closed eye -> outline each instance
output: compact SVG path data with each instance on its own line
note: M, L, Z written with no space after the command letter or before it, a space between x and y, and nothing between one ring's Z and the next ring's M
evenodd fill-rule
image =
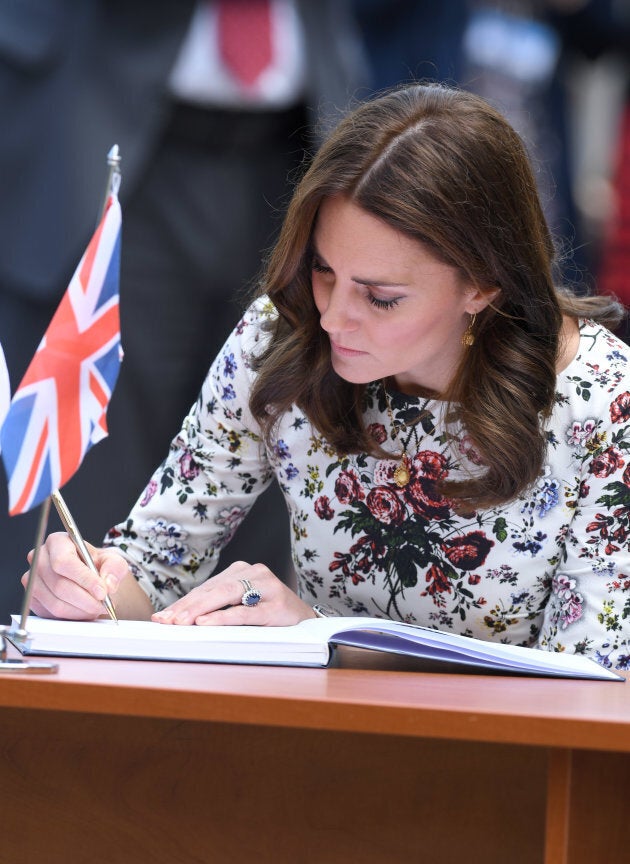
M399 304L400 298L394 298L386 300L378 298L371 294L368 294L368 297L370 304L379 309L388 310L393 308Z
M390 299L385 299L375 296L370 289L369 283L357 279L356 281L359 286L364 286L366 290L365 296L370 304L377 309L382 310L390 310L399 304L401 297L394 297ZM311 267L313 271L322 274L330 274L334 272L332 268L324 263L313 253L311 260Z
M331 268L321 263L317 258L313 257L311 264L312 269L317 272L322 273L328 273L332 272Z

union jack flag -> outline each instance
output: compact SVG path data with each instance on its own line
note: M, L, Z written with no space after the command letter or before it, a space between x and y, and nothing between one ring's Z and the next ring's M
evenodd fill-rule
M119 285L121 212L118 198L110 196L104 215L83 256L40 344L12 400L0 434L1 449L9 486L9 514L14 515L26 512L43 501L72 477L89 448L107 435L106 410L117 379L122 358L119 316Z

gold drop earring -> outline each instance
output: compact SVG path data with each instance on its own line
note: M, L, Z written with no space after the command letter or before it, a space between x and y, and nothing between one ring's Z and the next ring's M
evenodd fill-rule
M472 313L470 321L467 328L462 335L461 340L463 346L469 347L473 345L475 341L475 336L473 330L474 325L477 317L476 313Z

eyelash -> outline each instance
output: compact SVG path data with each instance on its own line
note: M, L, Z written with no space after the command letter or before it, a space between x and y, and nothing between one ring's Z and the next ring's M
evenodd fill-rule
M399 298L393 298L390 300L386 300L376 297L368 291L367 298L370 304L380 310L390 310L399 304ZM313 258L311 265L314 271L325 274L332 272L330 267L328 267L320 263L317 259Z
M372 294L368 293L368 297L370 304L379 309L385 310L389 310L397 306L399 302L399 298L394 298L390 300L384 300L373 296Z

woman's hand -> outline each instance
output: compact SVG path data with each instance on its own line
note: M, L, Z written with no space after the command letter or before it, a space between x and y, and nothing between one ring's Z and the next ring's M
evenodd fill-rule
M99 549L87 544L100 576L96 574L82 562L74 544L66 533L50 534L39 551L30 605L33 612L41 617L77 620L92 620L107 614L104 609L103 600L108 591L120 617L148 617L151 611L148 599L133 577L126 561L119 553L111 549ZM135 614L123 614L116 601L117 594L127 600L131 598L136 600ZM22 584L26 587L29 576L28 572L22 576ZM28 562L32 562L34 551L28 554Z
M315 617L312 608L302 600L264 565L235 562L222 572L213 576L167 608L153 615L152 620L162 623L186 625L250 625L289 626L307 618ZM261 595L260 601L252 606L244 606L241 601L246 589L241 580L247 580L255 591Z

